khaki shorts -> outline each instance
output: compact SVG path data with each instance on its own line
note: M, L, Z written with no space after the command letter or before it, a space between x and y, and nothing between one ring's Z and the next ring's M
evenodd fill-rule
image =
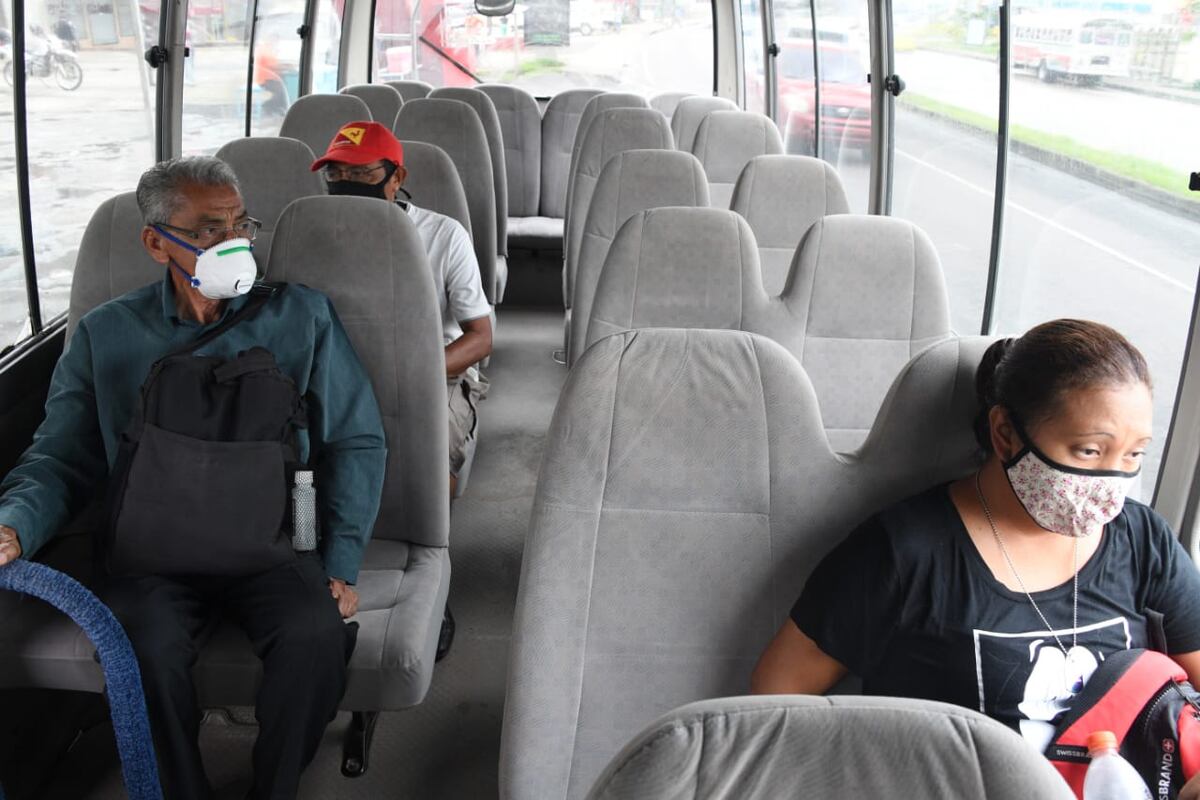
M487 395L488 381L473 368L462 375L447 380L449 430L449 455L450 473L457 477L465 462L468 448L476 433L478 403Z

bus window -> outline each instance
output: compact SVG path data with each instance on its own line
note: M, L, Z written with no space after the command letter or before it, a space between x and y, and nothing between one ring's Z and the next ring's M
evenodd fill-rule
M843 6L830 0L816 0L818 37L817 55L819 82L821 156L837 169L844 183L851 212L866 213L869 201L871 122L871 98L869 82L869 27L866 4L858 6L859 13L849 16L841 16ZM837 37L831 40L826 34L833 34Z
M344 0L317 0L316 9L312 70L312 91L316 93L332 93L337 91L337 85L344 3Z
M21 232L18 222L17 179L15 161L9 157L0 160L0 205L4 210L5 225L0 226L0 351L30 335ZM0 151L11 155L15 148L13 118L9 116L0 125ZM0 45L0 68L9 77L12 52L11 37L7 37ZM12 89L7 81L0 85L0 101L11 107ZM0 11L4 20L12 20L10 0L2 0Z
M74 29L74 42L63 41L54 31L70 35L45 6L27 5L30 38L26 45L26 91L32 221L42 321L47 322L67 311L77 247L92 213L105 198L132 189L141 173L154 162L155 101L150 72L142 56L147 29L158 23L158 0L141 0L139 21L131 14L115 14L111 4L88 5L82 29Z
M981 17L974 25L962 22L952 10L935 11L923 0L897 0L893 7L895 67L908 86L895 103L895 144L893 154L892 215L914 222L929 234L939 253L947 283L953 328L961 334L977 333L980 329L989 265L995 179L999 69L993 58L998 52L999 31L995 19ZM968 41L968 28L976 36Z
M1072 316L1107 322L1125 334L1148 358L1155 384L1155 439L1144 464L1143 499L1152 491L1170 419L1188 331L1200 248L1200 198L1186 190L1188 167L1195 169L1195 131L1200 129L1200 108L1180 95L1160 91L1158 84L1131 76L1128 54L1120 50L1116 34L1130 23L1091 17L1087 11L1064 12L1063 22L1074 30L1094 33L1093 44L1065 47L1045 83L1034 74L1014 72L1011 82L1012 144L995 315L998 332L1020 331L1049 318Z
M694 0L532 0L518 4L513 13L503 17L485 17L475 12L472 0L432 0L420 3L415 19L406 0L377 0L375 8L372 81L420 79L434 86L472 86L484 82L510 83L541 97L572 88L593 87L652 95L666 90L711 94L713 83L711 4ZM418 32L414 43L411 30Z
M254 61L254 104L251 117L251 136L278 136L284 113L300 92L300 60L302 41L297 32L304 21L305 4L297 0L259 0L253 47Z
M765 114L766 71L766 63L763 45L764 28L759 0L740 0L741 26L741 43L744 66L745 94L745 106L746 110Z
M249 13L244 6L229 6L225 12L214 6L217 13L192 16L201 9L189 7L188 35L193 53L191 68L184 77L182 142L185 155L213 154L225 143L246 134L246 88L250 41ZM254 113L263 125L269 116L281 120L291 100L286 89L286 75L278 57L269 46L256 60L253 71L254 87L253 91Z

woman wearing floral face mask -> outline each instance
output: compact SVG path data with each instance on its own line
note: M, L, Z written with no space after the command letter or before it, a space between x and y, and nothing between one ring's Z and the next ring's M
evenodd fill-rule
M1011 726L1041 751L1050 740L1056 724L1106 654L1151 645L1154 613L1161 614L1167 651L1186 671L1193 684L1200 685L1200 576L1163 519L1146 506L1124 497L1139 473L1152 428L1151 380L1144 358L1122 335L1104 325L1060 319L989 347L975 376L981 408L974 432L987 457L979 471L948 485L937 486L871 517L817 566L787 621L761 658L752 678L758 693L823 693L848 672L861 676L866 693L948 701L979 710Z

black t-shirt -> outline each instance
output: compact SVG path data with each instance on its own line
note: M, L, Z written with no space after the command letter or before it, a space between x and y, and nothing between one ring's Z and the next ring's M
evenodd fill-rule
M863 679L864 693L938 700L973 708L1010 725L1041 751L1050 741L1055 722L1069 706L1072 693L1064 686L1078 682L1066 675L1082 666L1083 681L1106 655L1119 650L1148 646L1147 609L1162 613L1169 653L1200 651L1200 575L1164 520L1146 505L1130 500L1104 531L1100 547L1079 571L1078 647L1069 662L1024 593L1010 591L993 576L967 532L944 484L904 501L870 518L824 559L808 581L791 614L797 626L825 652ZM1072 580L1033 596L1065 647L1072 648Z

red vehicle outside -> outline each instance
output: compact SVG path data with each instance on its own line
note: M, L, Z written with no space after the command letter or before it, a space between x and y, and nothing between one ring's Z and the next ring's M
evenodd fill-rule
M820 118L823 146L828 153L847 147L867 154L871 137L871 94L867 81L868 71L855 48L843 44L821 41L818 46L820 65ZM778 61L779 113L783 126L787 153L812 155L816 120L812 45L810 39L791 39L783 41Z

